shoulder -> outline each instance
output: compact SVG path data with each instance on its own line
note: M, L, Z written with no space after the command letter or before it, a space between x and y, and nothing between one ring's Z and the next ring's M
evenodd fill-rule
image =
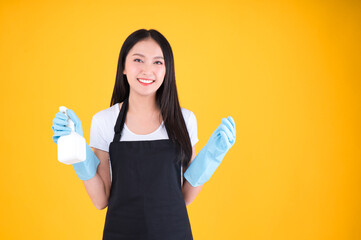
M181 111L183 116L185 120L190 116L192 112L189 110L185 108L181 107Z
M196 119L195 115L191 110L181 107L182 114L186 124L193 124L194 121L196 121Z
M184 119L189 136L191 141L191 145L193 146L198 142L197 131L197 120L195 114L191 111L187 109L183 108L182 107L182 111Z
M119 113L119 103L117 103L112 106L108 108L104 109L100 111L99 111L93 115L93 121L108 122L106 121L111 120L118 115L116 114Z

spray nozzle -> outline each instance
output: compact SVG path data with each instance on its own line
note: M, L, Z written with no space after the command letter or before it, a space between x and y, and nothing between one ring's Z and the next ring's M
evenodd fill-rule
M67 110L66 112L67 108L64 106L60 106L59 109L59 111L66 115L68 118L68 122L67 127L70 127L72 131L75 131L74 124L75 123L71 120L67 114Z

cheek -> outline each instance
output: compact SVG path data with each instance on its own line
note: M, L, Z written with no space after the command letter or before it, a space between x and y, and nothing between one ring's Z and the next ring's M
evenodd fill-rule
M128 64L126 65L128 74L130 73L134 73L133 74L140 70L140 65L135 63L135 62L130 61L126 63Z
M166 71L165 67L158 69L158 72L157 73L158 77L164 77L165 75L165 71L166 73L165 69Z

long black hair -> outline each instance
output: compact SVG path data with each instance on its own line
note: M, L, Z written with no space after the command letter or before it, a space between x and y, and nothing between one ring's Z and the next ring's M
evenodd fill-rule
M151 38L159 44L162 50L164 58L166 69L164 80L162 84L156 93L156 103L160 109L165 126L167 130L169 139L176 143L180 152L180 157L183 167L187 167L190 161L192 154L192 148L191 143L181 109L178 98L175 76L173 52L169 43L165 37L159 32L153 29L148 30L144 29L139 29L128 36L122 46L119 54L116 79L110 105L111 106L117 103L123 102L129 96L130 88L126 77L123 73L126 57L131 48L139 41L144 39Z

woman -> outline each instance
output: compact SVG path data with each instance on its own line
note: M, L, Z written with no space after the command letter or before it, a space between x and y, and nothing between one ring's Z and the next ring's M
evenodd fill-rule
M94 205L99 209L108 207L104 226L103 239L168 239L176 240L193 239L186 206L191 203L222 160L225 154L235 142L235 125L232 118L222 119L222 123L212 135L205 146L195 158L195 145L198 140L196 118L191 111L180 107L176 87L173 55L171 47L165 37L154 29L149 30L141 29L132 33L125 41L121 49L118 61L117 75L110 107L97 113L93 117L91 127L90 146L86 143L86 161L72 164L79 178L83 181L86 189ZM56 144L59 137L71 133L67 125L67 116L58 111L53 122L54 135L53 139ZM76 132L83 136L81 122L72 110L68 109L67 114L74 123Z

